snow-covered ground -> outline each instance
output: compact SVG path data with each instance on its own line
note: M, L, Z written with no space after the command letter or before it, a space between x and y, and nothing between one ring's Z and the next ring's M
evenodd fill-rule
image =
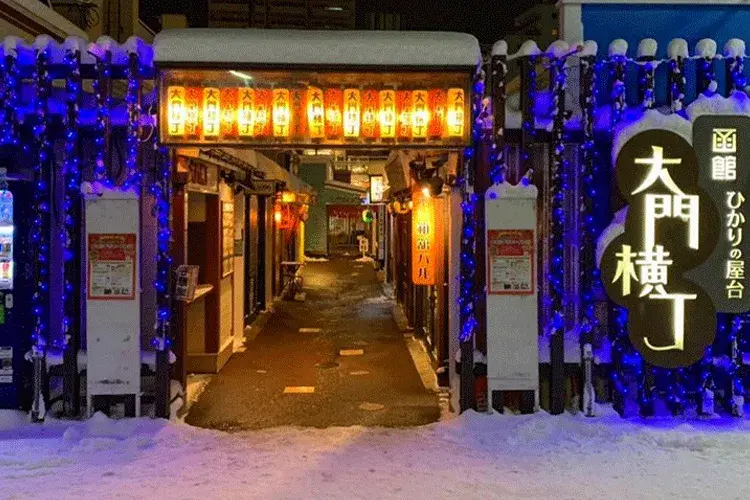
M361 428L305 429L284 428L235 434L193 428L184 424L143 419L111 421L98 414L87 422L49 422L39 427L25 423L23 415L0 411L0 498L171 498L207 500L215 498L304 499L408 498L417 499L457 498L610 499L699 499L703 498L742 499L750 497L747 474L750 469L750 423L730 420L626 422L613 415L592 419L569 416L512 416L468 414L425 427L406 429Z

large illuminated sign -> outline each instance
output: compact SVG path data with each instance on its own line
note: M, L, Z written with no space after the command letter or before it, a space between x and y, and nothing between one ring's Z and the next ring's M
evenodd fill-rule
M610 298L629 310L628 323L631 342L650 364L668 368L688 366L700 360L714 339L716 330L716 311L711 295L705 290L703 281L690 278L690 272L710 260L720 237L720 216L714 201L699 182L699 162L693 147L679 135L665 130L650 130L636 135L623 146L616 161L618 187L629 204L625 231L608 246L602 259L602 278ZM724 282L723 269L714 269L712 280Z
M471 74L456 72L436 72L364 73L285 71L232 71L162 68L160 80L160 139L163 144L189 146L208 144L260 146L289 145L312 147L355 146L461 147L469 144L469 111Z

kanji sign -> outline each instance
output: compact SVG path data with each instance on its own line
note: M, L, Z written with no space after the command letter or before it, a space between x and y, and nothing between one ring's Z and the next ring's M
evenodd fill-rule
M750 290L745 290L750 284L747 279L746 264L750 251L750 234L744 235L750 228L749 212L750 202L747 198L750 187L750 174L747 167L747 151L750 146L750 116L703 116L696 119L693 128L693 143L700 165L699 184L711 197L721 216L720 229L716 250L705 264L687 275L701 285L712 298L718 311L730 313L742 313L750 309Z
M413 205L412 216L412 282L416 285L434 285L437 271L436 232L436 221L434 201L430 195L424 193L420 190L415 190L412 196Z
M533 295L535 286L534 272L534 230L510 230L488 230L487 237L488 293L492 295Z
M629 311L628 322L630 340L649 363L666 368L688 366L700 360L714 339L716 330L716 310L710 294L703 287L704 283L689 278L689 272L710 260L719 239L719 212L711 197L699 183L699 162L693 147L681 136L667 130L652 130L635 135L622 147L616 162L618 187L629 203L625 232L608 245L602 260L602 277L609 296ZM714 272L713 280L723 280L719 272Z
M135 278L137 247L136 249L137 234L130 234L88 233L88 300L133 300L135 296Z

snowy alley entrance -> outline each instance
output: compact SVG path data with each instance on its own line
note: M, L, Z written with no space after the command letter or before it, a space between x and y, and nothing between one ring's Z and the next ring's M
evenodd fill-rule
M219 374L215 376L188 414L186 421L193 425L224 430L245 430L287 425L323 427L360 425L373 426L405 426L426 424L438 420L440 413L437 395L424 387L404 339L392 317L393 302L384 296L371 262L337 259L326 262L308 262L304 274L307 297L305 302L281 301L266 326L247 351L236 353Z

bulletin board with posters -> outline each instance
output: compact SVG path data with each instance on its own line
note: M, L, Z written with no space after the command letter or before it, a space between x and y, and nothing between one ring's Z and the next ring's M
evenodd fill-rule
M132 233L88 233L88 300L135 300L135 288L137 248L136 249L137 235Z
M503 230L488 230L487 237L488 293L495 295L528 295L533 294L535 285L534 272L534 230L501 229Z
M234 268L234 239L235 237L234 202L222 202L222 215L221 219L222 225L222 278L232 273Z

